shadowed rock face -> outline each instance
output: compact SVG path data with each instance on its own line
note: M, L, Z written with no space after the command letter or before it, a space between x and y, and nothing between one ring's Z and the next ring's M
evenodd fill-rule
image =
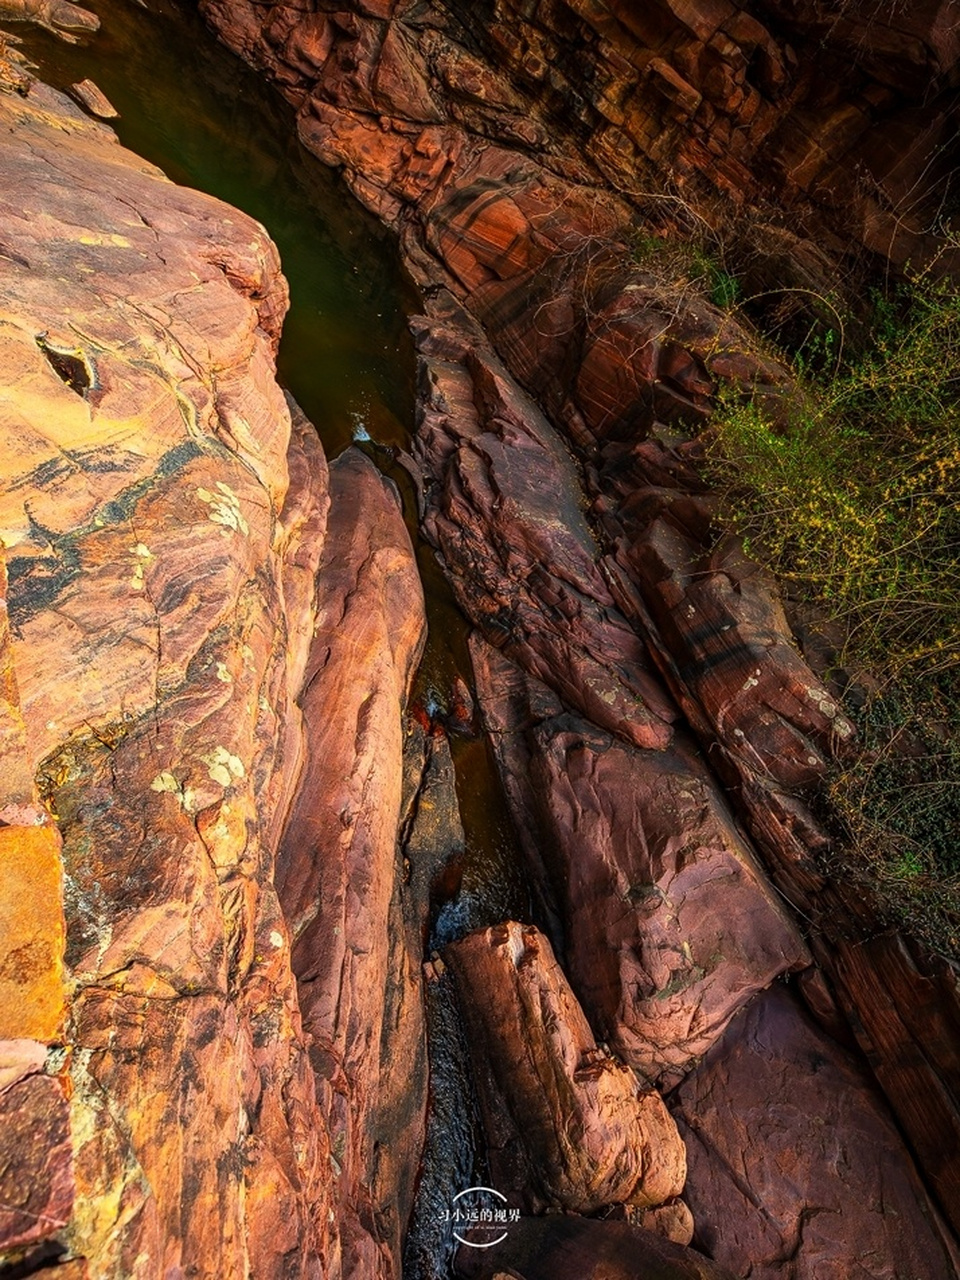
M775 988L758 999L674 1094L670 1102L687 1143L690 1163L686 1194L694 1210L698 1245L736 1274L804 1280L835 1275L942 1277L954 1274L959 1257L924 1191L881 1097L860 1064L814 1026L786 990Z
M560 438L534 404L526 398L478 335L424 322L420 334L423 394L415 451L423 479L424 531L441 556L465 613L496 643L597 723L641 746L662 746L669 742L675 709L661 691L639 639L618 610L598 567L599 550L581 509L582 496L576 467Z
M467 1280L734 1280L735 1274L695 1252L647 1231L621 1222L600 1221L568 1215L522 1220L511 1227L507 1241L482 1253L475 1248L461 1247L457 1256L457 1275Z

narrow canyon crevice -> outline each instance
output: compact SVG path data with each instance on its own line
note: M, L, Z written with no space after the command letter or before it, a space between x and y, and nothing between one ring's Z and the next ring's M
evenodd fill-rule
M740 233L759 283L808 294L854 284L878 262L934 261L949 276L950 121L960 72L960 24L946 3L876 14L872 6L659 0L654 5L360 0L350 8L202 0L203 15L225 43L281 87L301 139L395 235L424 312L411 318L418 380L414 432L365 418L333 460L275 371L288 290L269 229L224 203L174 183L12 58L0 87L0 353L7 462L0 523L7 586L0 628L1 923L9 942L0 976L0 1272L125 1280L182 1277L640 1280L861 1276L942 1280L960 1273L960 998L954 967L884 922L870 898L828 870L820 788L855 745L854 724L795 642L776 585L717 524L697 436L723 383L777 411L801 394L788 367L707 290L660 276L630 249L636 231L681 236L692 219ZM501 1243L457 1252L434 1222L457 1180L484 1174L511 1214ZM425 550L448 583L427 637ZM64 4L30 13L67 33L96 26ZM500 846L484 865L472 835L479 803ZM500 785L470 797L491 755Z

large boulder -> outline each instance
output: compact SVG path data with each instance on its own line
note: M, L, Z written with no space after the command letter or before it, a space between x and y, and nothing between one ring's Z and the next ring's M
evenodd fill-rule
M648 1080L674 1085L715 1042L736 1012L781 973L809 964L807 949L762 872L755 855L692 743L678 733L669 747L658 751L634 748L565 710L556 696L476 637L472 649L480 699L527 859L544 900L557 906L563 950L572 985L599 1035Z
M814 1280L833 1275L932 1280L956 1274L958 1250L921 1184L909 1152L880 1095L860 1061L815 1027L786 989L778 987L759 997L672 1096L671 1104L687 1142L690 1161L687 1195L695 1213L697 1245L731 1271L764 1280Z
M645 1209L678 1197L685 1181L685 1153L663 1101L657 1092L641 1089L633 1072L597 1043L545 936L533 927L512 921L473 932L443 952L456 977L461 1007L469 1032L494 1181L499 1190L525 1196L533 1208L549 1205L584 1214L611 1204L632 1204Z

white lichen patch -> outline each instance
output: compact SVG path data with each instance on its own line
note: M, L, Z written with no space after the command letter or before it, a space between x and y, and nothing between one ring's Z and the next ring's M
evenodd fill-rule
M222 682L228 684L232 683L232 677L228 668L224 662L218 661L216 665L216 671L217 679Z
M164 771L157 775L150 784L151 790L159 793L163 793L167 792L176 794L180 794L182 791L181 785L175 777L170 772Z
M245 536L249 536L249 527L240 509L239 499L230 486L217 480L215 493L203 487L198 487L196 491L198 498L210 507L209 519L223 528L225 532L233 531Z
M189 787L184 787L170 771L163 771L154 778L150 785L152 791L163 794L167 793L175 795L179 803L187 814L194 814L199 806L195 790Z
M145 566L154 558L150 550L142 542L138 542L135 546L130 549L134 559L134 567L129 584L132 590L142 590L144 585Z
M218 745L213 752L201 758L208 768L208 773L211 780L225 787L231 786L234 782L245 777L245 768L241 759L231 753L222 745Z
M284 940L282 934L276 930L272 930L270 933L269 938L272 945L276 948L282 947Z
M824 716L834 722L832 727L834 732L842 739L846 739L852 736L855 732L853 724L843 715L838 705L825 691L815 688L808 688L806 692L813 703Z

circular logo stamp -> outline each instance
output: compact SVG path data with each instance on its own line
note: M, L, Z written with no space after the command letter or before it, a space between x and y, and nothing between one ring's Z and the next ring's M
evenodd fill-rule
M520 1209L508 1208L506 1196L494 1189L483 1186L473 1186L465 1189L455 1196L446 1214L446 1219L452 1226L453 1237L463 1245L473 1248L487 1248L498 1244L507 1238L509 1225L519 1220Z

